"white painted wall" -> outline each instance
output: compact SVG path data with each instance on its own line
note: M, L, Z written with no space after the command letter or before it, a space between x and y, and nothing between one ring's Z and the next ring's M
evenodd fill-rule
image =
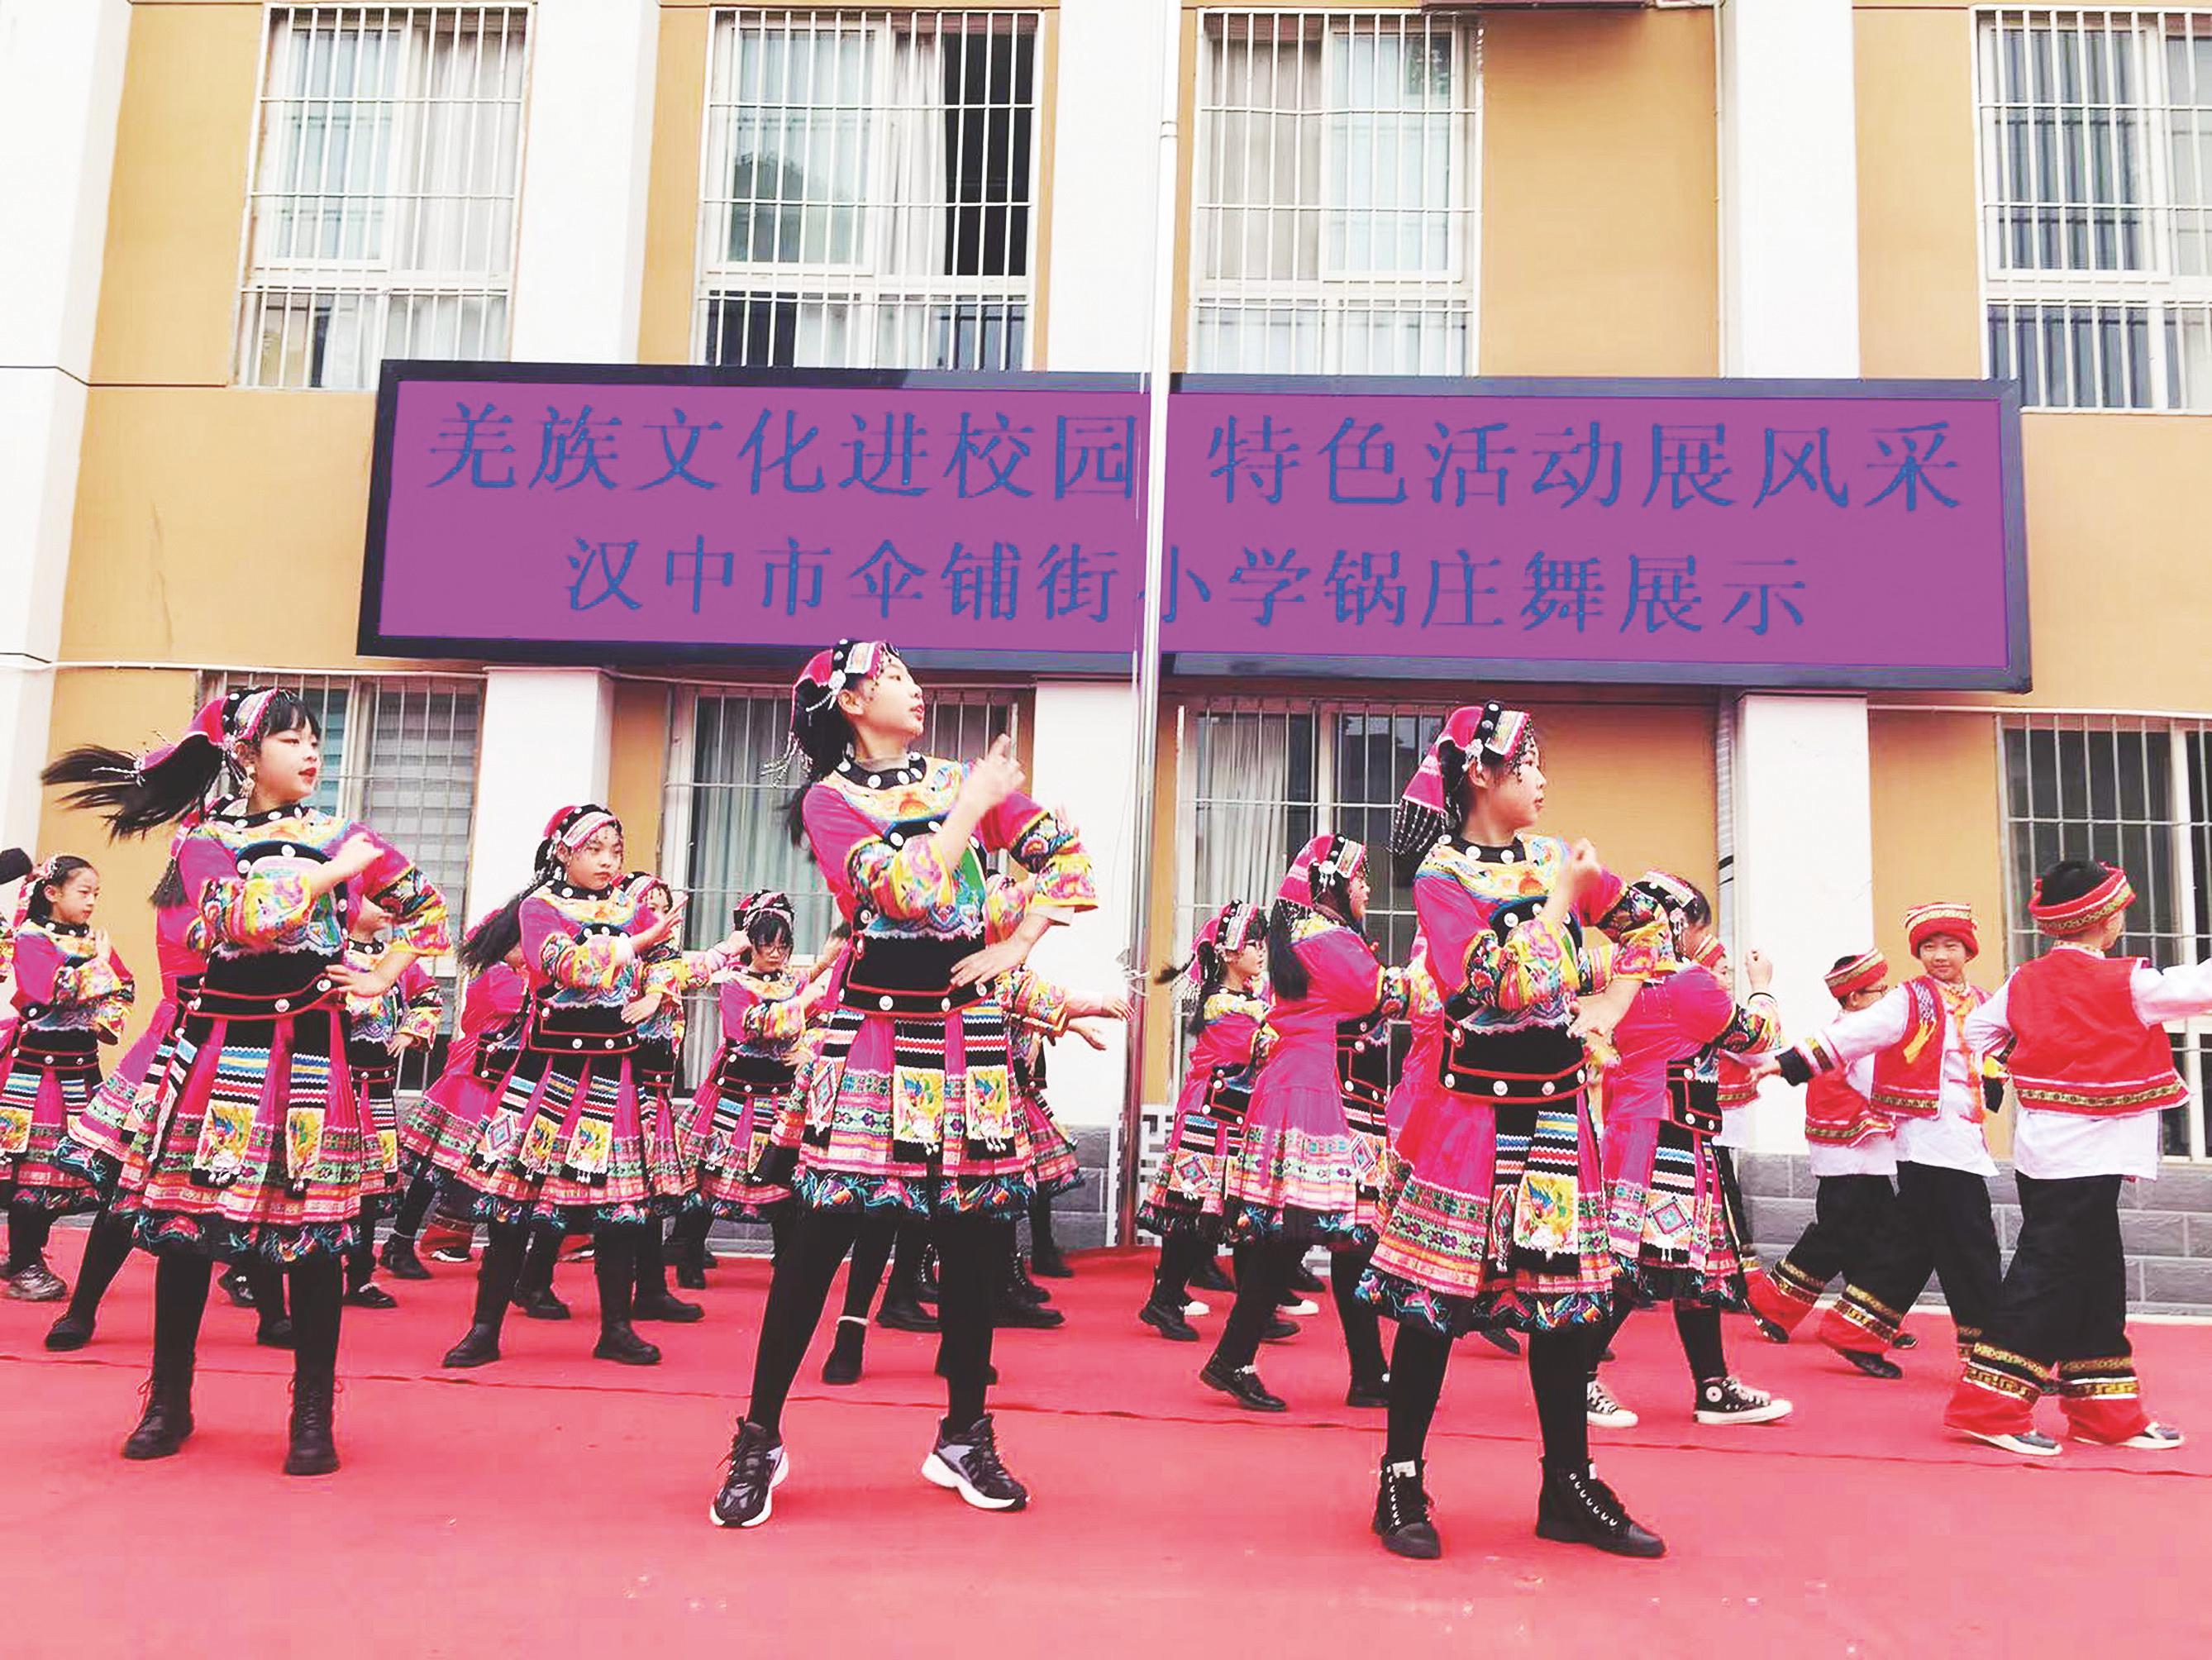
M1151 284L1158 206L1157 175L1162 34L1170 9L1156 0L1064 0L1056 14L1061 76L1053 90L1054 125L1049 223L1050 292L1043 367L1060 370L1136 373L1146 368L1150 339Z
M635 362L639 337L647 185L659 16L659 0L538 0L531 16L532 40L510 352L515 360L603 362Z
M9 599L0 609L0 844L33 844L41 800L35 774L47 757L54 662L59 649L61 624L130 15L127 0L0 0L0 224L7 228L5 252L0 254L0 590Z
M1853 0L1724 0L1718 14L1723 351L1726 374L1765 376L1855 376L1859 373Z
M471 848L470 924L502 903L528 879L546 820L564 804L606 800L612 723L612 681L595 670L492 668L487 671L474 824ZM636 848L632 863L650 857L650 848Z

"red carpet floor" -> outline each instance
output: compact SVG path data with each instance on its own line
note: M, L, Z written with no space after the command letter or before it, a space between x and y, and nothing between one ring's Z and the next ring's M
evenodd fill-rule
M1600 1469L1671 1543L1667 1560L1632 1564L1534 1540L1533 1416L1518 1363L1462 1345L1431 1449L1445 1557L1423 1565L1387 1557L1367 1532L1382 1415L1344 1408L1342 1350L1326 1305L1297 1341L1263 1352L1262 1372L1294 1409L1273 1420L1238 1413L1194 1382L1203 1347L1165 1344L1133 1323L1148 1258L1079 1257L1079 1278L1054 1286L1066 1329L1001 1336L1000 1444L1037 1497L1025 1515L980 1514L920 1480L939 1395L931 1340L873 1331L862 1386L822 1387L819 1341L785 1421L793 1468L767 1528L739 1534L710 1528L705 1511L750 1362L765 1265L735 1262L716 1270L703 1325L653 1329L668 1359L653 1371L593 1362L590 1273L565 1267L560 1284L580 1316L567 1325L510 1321L505 1362L464 1375L435 1365L464 1322L471 1274L447 1267L391 1313L348 1312L337 1430L346 1468L320 1481L280 1477L288 1360L251 1344L252 1316L216 1304L203 1336L195 1438L174 1460L133 1466L115 1455L135 1417L150 1335L150 1267L134 1260L88 1350L49 1357L39 1343L57 1308L0 1301L0 1461L10 1548L0 1554L0 1655L191 1657L1046 1653L1059 1660L1142 1651L1377 1657L1510 1651L1861 1656L2212 1652L2212 1329L2151 1325L2136 1333L2154 1408L2196 1438L2177 1455L2079 1450L2037 1465L1944 1436L1948 1331L1939 1316L1917 1321L1925 1343L1899 1383L1863 1381L1808 1341L1775 1349L1730 1323L1738 1373L1798 1402L1786 1425L1718 1431L1696 1427L1670 1321L1638 1316L1608 1378L1644 1426L1597 1436ZM63 1234L55 1266L68 1276L80 1235Z

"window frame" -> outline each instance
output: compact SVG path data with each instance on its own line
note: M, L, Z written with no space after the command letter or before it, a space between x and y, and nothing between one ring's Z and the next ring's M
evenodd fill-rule
M942 324L957 341L965 325L983 336L1020 319L1021 361L949 364L947 368L988 372L1033 368L1041 350L1039 271L1044 227L1049 12L1032 6L866 7L723 5L711 9L702 116L690 350L691 362L757 368L778 367L729 353L727 308L793 307L848 309L848 347L833 363L808 363L794 341L794 368L928 368L933 365L878 361L886 318L918 321L925 339ZM889 268L902 204L893 177L890 121L870 120L854 246L866 256L858 262L715 258L712 250L728 247L733 214L743 204L733 192L742 48L749 29L780 25L786 39L850 32L885 46L872 52L866 107L880 113L893 111L900 36L919 34L925 19L940 40L1005 31L1028 42L1030 94L1027 185L1023 200L997 204L995 211L1025 213L1023 268L1019 276L891 271ZM995 107L985 103L934 106L938 113Z
M497 342L483 337L481 356L453 361L498 362L511 346L528 129L536 64L533 0L279 0L264 7L258 56L237 274L233 288L229 386L240 390L360 392L376 390L376 366L386 360L395 300L501 302L504 327ZM265 168L270 161L270 106L295 100L271 88L280 35L301 19L319 20L325 14L336 30L397 32L402 44L389 161L380 192L356 197L340 192L330 199L349 207L357 203L380 202L386 252L381 259L289 258L264 266L254 263ZM407 95L415 66L427 80L432 67L425 49L445 22L458 30L465 20L481 40L495 19L501 42L519 34L520 56L513 176L504 194L507 233L503 272L399 269L392 251L409 194L400 185L425 152L422 112L434 100ZM371 316L378 352L362 384L337 384L321 378L314 328L319 308L349 300ZM305 307L307 380L294 381L284 377L292 349L281 349L276 374L264 378L260 363L273 303L288 310ZM249 342L248 322L260 323ZM469 101L485 96L478 86Z

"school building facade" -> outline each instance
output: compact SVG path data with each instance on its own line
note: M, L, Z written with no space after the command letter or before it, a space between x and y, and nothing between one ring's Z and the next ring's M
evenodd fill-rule
M2135 945L2164 963L2212 952L2212 678L2195 486L2212 462L2212 9L1835 0L1276 7L1087 0L992 7L720 5L690 0L309 5L240 0L0 0L0 120L13 256L0 276L0 552L16 603L0 613L0 834L28 846L94 852L95 829L40 799L36 771L60 747L173 730L216 683L273 677L320 696L335 751L332 803L371 818L479 914L515 885L551 806L598 796L624 818L633 855L691 890L702 919L753 886L820 890L770 824L790 665L528 663L362 657L356 648L379 365L386 360L1142 373L1152 360L1155 226L1174 234L1173 367L1200 374L2018 381L2033 681L2027 691L1739 687L1389 676L1170 674L1158 722L1158 810L1140 836L1131 820L1135 696L1127 677L969 670L936 677L935 745L961 754L1013 730L1041 799L1066 807L1096 849L1105 906L1050 948L1094 966L1125 945L1134 861L1151 860L1155 962L1220 899L1265 897L1289 850L1318 827L1385 840L1389 808L1443 710L1490 691L1535 708L1545 731L1552 823L1626 867L1667 866L1715 887L1733 943L1768 952L1793 1026L1825 1017L1820 969L1871 942L1903 964L1902 911L1932 897L1975 904L1987 983L2029 946L2027 881L2063 848L2121 860L2142 895ZM2195 1099L2168 1116L2169 1176L2137 1207L2140 1300L2212 1304L2212 1197L2202 1031L2174 1034ZM1055 1103L1106 1173L1124 1113L1123 1057L1056 1055ZM106 854L106 921L131 960L151 967L152 844ZM1795 1104L1778 1096L1759 1118L1762 1237L1797 1219ZM1181 31L1174 199L1160 203L1163 30ZM1172 1094L1173 1019L1155 995L1141 1073L1149 1119ZM1401 956L1411 932L1405 895L1383 885L1377 927ZM1941 603L1905 584L1884 605Z

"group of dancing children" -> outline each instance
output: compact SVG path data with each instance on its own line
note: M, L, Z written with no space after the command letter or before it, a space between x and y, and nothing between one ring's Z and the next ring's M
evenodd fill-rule
M782 1412L843 1261L854 1262L824 1377L857 1378L869 1300L889 1259L896 1323L936 1330L946 1400L920 1473L981 1510L1024 1506L988 1408L994 1327L1056 1321L1022 1272L1014 1226L1077 1180L1074 1147L1044 1107L1043 1044L1127 1013L1126 995L1081 994L1026 966L1038 940L1097 900L1077 829L1031 799L1006 739L968 764L921 753L925 696L888 644L847 640L809 661L792 691L790 836L812 855L840 916L823 952L799 960L787 897L749 895L717 944L684 949L684 905L659 878L628 870L621 823L599 804L565 806L546 823L530 882L459 942L467 990L442 1071L404 1116L395 1083L403 1056L434 1041L444 1013L426 962L452 949L446 901L405 854L370 828L315 809L321 733L307 704L282 690L232 691L152 753L76 749L46 773L122 836L173 836L155 903L161 1001L142 1038L108 1070L135 984L94 919L100 877L84 859L0 855L0 879L21 879L0 1115L12 1295L68 1301L47 1347L88 1342L102 1297L135 1245L156 1258L152 1376L125 1457L167 1458L190 1438L196 1340L219 1262L294 1364L287 1473L334 1471L333 1400L342 1310L392 1304L373 1274L424 1275L415 1244L434 1208L487 1229L471 1317L444 1364L494 1364L509 1308L558 1317L550 1265L563 1237L589 1237L600 1304L597 1357L634 1365L661 1358L634 1323L697 1319L666 1276L697 1273L715 1219L766 1221L776 1244L749 1393L709 1507L718 1526L758 1527L793 1468ZM1589 1429L1636 1422L1601 1380L1612 1337L1634 1307L1670 1304L1704 1425L1773 1423L1792 1408L1731 1374L1720 1313L1744 1307L1781 1341L1841 1275L1818 1337L1869 1376L1894 1377L1905 1310L1939 1275L1965 1354L1948 1424L2019 1453L2057 1453L2032 1417L2040 1395L2058 1393L2076 1439L2154 1450L2180 1439L2142 1411L2125 1333L2118 1190L2157 1173L2157 1112L2182 1097L2160 1025L2212 1007L2212 966L2164 971L2109 956L2131 893L2119 871L2070 860L2044 876L2033 915L2056 945L1988 999L1965 978L1977 938L1964 907L1926 907L1910 920L1923 974L1891 990L1878 955L1844 958L1828 976L1844 1011L1829 1029L1785 1047L1763 958L1749 953L1740 1000L1704 894L1666 871L1624 881L1589 846L1538 832L1546 784L1531 717L1492 702L1454 711L1405 790L1390 837L1419 926L1411 964L1386 966L1367 938L1368 849L1327 833L1299 849L1268 905L1226 904L1201 927L1187 967L1191 1054L1170 1143L1139 1215L1164 1243L1142 1321L1167 1340L1196 1341L1189 1291L1233 1248L1236 1295L1200 1379L1245 1409L1284 1411L1255 1364L1315 1248L1326 1250L1349 1362L1348 1402L1387 1414L1372 1529L1400 1556L1439 1555L1424 1454L1455 1340L1468 1335L1524 1356L1541 1438L1536 1533L1633 1557L1665 1551L1591 1466ZM1750 1262L1726 1148L1728 1120L1771 1075L1806 1085L1819 1219L1770 1277ZM2014 1082L2023 1230L2001 1278L1982 1130L2002 1060ZM712 994L722 1041L696 1094L678 1088L687 994ZM54 1218L92 1215L73 1294L45 1261ZM914 1296L925 1256L935 1262L935 1317Z

